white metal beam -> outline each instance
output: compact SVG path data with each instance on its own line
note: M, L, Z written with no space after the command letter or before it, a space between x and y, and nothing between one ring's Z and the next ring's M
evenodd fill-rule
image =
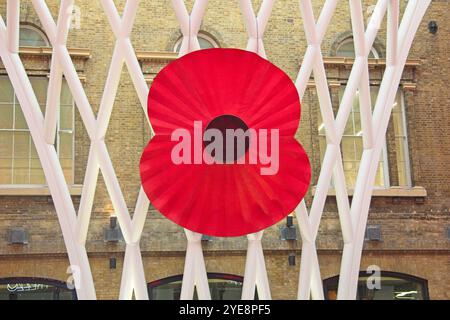
M53 48L48 89L47 92L47 98L44 122L44 133L47 144L54 144L57 127L57 119L59 114L60 94L61 94L62 78L63 74L60 65L58 56L55 52L59 46L65 46L66 44L72 13L74 1L72 0L62 0L58 17L58 21L56 27L56 35L53 41Z
M19 35L20 13L20 0L7 0L7 29L8 47L11 53L18 53L19 47Z
M81 285L76 287L78 297L81 299L95 299L96 297L92 276L85 247L78 242L75 229L76 221L76 215L72 200L53 144L48 144L45 140L43 133L44 129L44 119L37 100L28 77L18 54L10 52L6 41L0 41L0 55L18 99L38 154L53 200L71 265L79 267L80 272L75 272L73 275L75 282ZM6 26L0 16L0 35L2 39L6 33Z
M364 236L375 177L387 128L398 87L412 42L422 19L431 0L410 0L407 5L398 34L397 44L388 39L388 45L397 46L397 56L390 58L397 63L387 66L380 89L374 112L375 145L372 149L364 150L357 179L351 211L356 234L354 241L344 245L338 293L338 299L355 299L357 288L360 263L364 240ZM387 39L396 38L397 31L391 27L387 30L392 33Z
M259 298L265 300L271 300L271 295L270 288L267 274L261 240L264 232L262 231L256 233L247 235L248 243L242 295L242 299L254 299L255 288L257 289ZM248 38L247 50L254 52L263 58L267 59L264 47L263 36L271 14L275 0L263 0L263 1L256 17L252 4L250 0L240 0L240 6L244 19L249 39Z
M275 0L263 0L263 1L256 17L251 0L239 0L241 11L243 15L249 38L246 50L254 52L264 58L267 58L264 47L263 40L264 33L270 17Z
M136 299L148 299L144 273L138 243L145 218L149 203L143 192L139 193L137 209L135 216L139 221L135 227L132 221L104 141L106 131L116 94L123 62L127 62L133 82L137 90L142 106L146 111L146 96L148 89L139 66L130 42L129 37L138 5L138 1L127 1L124 12L124 17L118 24L114 17L118 18L118 13L107 9L105 11L112 20L112 28L118 38L115 52L112 61L99 111L99 120L96 119L69 55L65 44L57 44L59 34L56 26L45 3L40 1L33 0L34 5L47 33L55 49L53 58L57 57L61 65L61 70L65 75L76 102L92 143L85 180L86 184L82 193L82 198L80 206L80 213L76 227L78 241L84 246L86 237L99 169L101 170L127 246L126 250L131 250L130 254L125 256L132 260L123 263L132 269L125 272L125 281L131 284L131 290L135 290ZM106 8L111 9L111 1L102 1ZM121 293L121 297L130 297L129 290Z
M187 240L187 245L185 263L183 275L183 279L180 297L183 300L192 300L194 296L194 291L196 287L199 299L206 300L210 300L211 298L203 253L202 251L201 240L202 235L186 229L184 229ZM176 17L180 25L183 38L179 53L179 57L189 53L201 49L197 37L200 27L208 2L207 0L196 0L191 13L188 12L183 0L172 0L172 5L174 9Z

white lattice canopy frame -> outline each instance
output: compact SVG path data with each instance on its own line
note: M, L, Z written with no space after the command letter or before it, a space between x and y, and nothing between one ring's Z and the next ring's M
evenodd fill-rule
M116 40L111 62L98 112L96 117L77 73L66 46L74 0L61 0L58 19L54 21L44 0L31 0L53 48L46 111L42 113L18 53L20 5L19 0L7 0L7 26L0 16L0 56L17 95L43 168L59 220L71 265L80 268L74 275L78 297L82 299L97 299L85 246L99 170L101 170L126 243L126 249L120 291L120 299L145 299L149 299L139 243L149 206L149 202L141 186L132 219L128 209L104 140L118 88L122 69L126 65L145 114L148 88L130 40L130 36L139 4L139 0L127 0L123 14L119 14L112 0L100 0ZM365 28L361 0L348 0L350 11L356 56L336 118L334 117L321 49L321 44L339 0L326 0L316 22L311 0L299 0L299 6L308 45L296 82L300 98L304 95L308 81L313 73L326 133L327 146L311 209L302 202L296 210L302 241L302 253L298 292L298 299L324 299L323 288L315 243L330 183L334 183L344 244L337 299L355 299L365 230L376 172L392 108L404 66L416 32L431 0L409 0L400 23L399 0L378 0L368 24ZM79 210L75 210L53 143L57 126L57 115L63 74L67 80L91 142ZM341 156L340 144L357 90L359 94L364 148L351 207L349 203ZM192 299L196 288L199 299L211 299L201 244L201 235L185 229L187 246L181 299ZM271 299L261 240L263 232L249 235L242 298L253 299L256 287L260 299ZM197 37L208 0L196 0L191 13L187 11L183 0L172 0L172 4L183 35L180 56L200 48ZM275 0L264 0L256 15L250 0L238 0L249 36L247 48L265 58L263 37ZM368 57L374 41L387 13L387 55L386 68L377 100L371 101L369 82Z

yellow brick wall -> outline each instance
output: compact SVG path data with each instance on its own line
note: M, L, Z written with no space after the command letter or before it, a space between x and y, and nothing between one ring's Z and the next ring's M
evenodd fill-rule
M383 243L366 243L361 270L369 264L378 264L383 270L403 272L428 279L432 299L448 299L450 241L446 238L445 227L449 226L450 188L450 120L448 110L450 95L448 90L450 27L448 13L450 9L448 1L435 0L424 18L409 57L421 60L420 67L406 69L404 76L417 84L417 89L406 94L411 167L414 185L424 187L428 194L423 204L416 203L415 199L382 197L373 198L369 223L381 224ZM0 277L15 276L38 276L65 280L68 263L60 229L50 197L0 196L0 268ZM128 73L125 67L106 138L109 151L129 209L133 211L140 183L138 165L141 153L149 138L145 119ZM77 61L77 68L86 78L84 86L93 109L97 113L110 63L115 39L99 1L75 1L81 10L81 29L69 32L68 46L74 48L87 48L91 57L85 61ZM103 228L107 226L110 214L114 211L100 174L88 237L87 246L99 298L118 298L124 244L106 244L103 240ZM295 80L306 47L306 42L297 0L277 0L264 37L265 48L269 59ZM145 226L141 243L147 282L182 273L185 245L184 231L151 209ZM132 43L137 51L171 51L180 35L179 27L169 1L146 1L141 1L132 34ZM287 243L279 240L278 225L265 232L263 245L265 250L268 273L274 298L286 299L295 297L298 278L301 242ZM247 35L237 1L210 0L201 30L216 39L222 47L246 48ZM335 198L329 197L317 244L319 248L323 279L338 274L342 239L337 218ZM208 272L222 272L243 275L246 243L245 238L232 239L216 239L204 247ZM312 160L315 185L320 169L317 140L317 124L318 106L314 88L309 88L302 103L302 119L297 136L305 147ZM352 32L347 1L340 1L324 41L322 50L325 56L332 54L338 40ZM82 185L90 144L78 113L76 113L75 172L75 183ZM3 239L7 229L15 226L24 226L30 234L30 243L25 246L11 246ZM41 26L30 1L24 0L21 4L21 22ZM41 57L23 57L27 68L47 74L50 59ZM376 46L382 57L386 31L384 26L377 39ZM143 64L148 72L157 72L166 62L150 62ZM427 23L435 19L439 25L439 32L434 36L427 31ZM292 249L297 253L297 266L288 267L287 256ZM327 71L330 75L340 74L343 78L348 71L331 66ZM109 270L109 256L119 257L117 270ZM59 0L47 1L56 19ZM317 18L323 1L314 1L314 8ZM370 70L372 78L379 77L383 68ZM0 14L5 17L5 1L0 0ZM121 13L126 1L115 1ZM376 1L363 1L365 11ZM74 196L74 202L78 207L79 197ZM0 74L5 72L0 63ZM311 193L306 197L310 204ZM187 1L190 9L193 1Z

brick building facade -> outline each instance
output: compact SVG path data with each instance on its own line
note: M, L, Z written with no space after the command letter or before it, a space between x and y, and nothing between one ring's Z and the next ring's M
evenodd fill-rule
M394 112L388 130L384 152L371 205L368 224L381 232L381 241L366 240L360 271L364 272L371 264L406 279L417 277L423 279L430 299L450 299L450 152L450 117L447 111L450 101L448 86L450 60L448 56L450 40L449 1L433 0L416 36L402 79ZM30 142L25 155L19 155L21 138L26 139L26 132L19 130L20 120L14 110L12 124L2 121L0 192L0 279L9 278L33 277L66 281L69 263L55 210ZM132 213L140 183L138 167L141 154L150 134L129 74L125 67L105 140L128 206ZM96 113L101 100L115 39L99 1L76 1L79 26L70 31L68 41L69 51L88 97ZM140 4L132 35L132 41L145 76L149 83L162 67L174 59L181 34L170 1L144 1ZM87 241L87 248L97 292L99 299L114 299L118 297L125 245L121 242L106 242L104 233L115 213L100 173ZM147 282L183 274L186 243L184 231L151 208L140 243ZM275 5L264 38L268 58L295 80L306 45L297 1L279 0ZM265 232L262 241L273 299L294 299L297 291L301 240L280 240L280 229L287 223L283 221ZM57 145L75 205L79 203L89 150L90 142L80 117L70 101L70 93L66 92L67 107L61 117ZM351 25L347 2L341 1L322 45L333 105L337 110L341 93L346 84L353 61L351 55ZM246 48L247 35L237 1L210 0L200 32L203 46ZM42 44L31 42L43 29L30 1L21 1L21 21L24 33L20 54L29 75L36 79L35 90L41 92L45 106L45 83L50 67L51 49ZM343 246L334 194L331 186L317 242L322 278L326 281L338 274ZM313 181L306 200L309 205L319 173L323 148L320 114L315 88L312 81L302 102L302 119L297 136L309 155L313 170ZM246 238L214 239L203 243L207 272L242 276L245 269ZM353 181L359 152L358 109L355 104L343 148L344 164L348 185ZM370 62L371 85L375 96L385 67L385 29L378 34ZM28 235L28 244L10 244L7 234L16 228L23 228ZM9 93L6 71L0 62L0 91ZM58 0L47 1L55 18L58 12ZM369 16L374 1L364 1L365 18ZM430 32L429 21L437 21L437 33ZM6 0L0 2L0 14L5 17ZM315 11L318 16L323 1L315 1ZM1 100L4 106L15 108L15 103ZM290 265L288 256L296 256L296 265ZM116 1L121 13L125 1ZM116 266L111 265L111 258L116 258Z

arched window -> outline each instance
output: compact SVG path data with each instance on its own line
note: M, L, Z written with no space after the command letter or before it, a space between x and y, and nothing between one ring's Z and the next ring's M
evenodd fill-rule
M243 282L243 277L235 275L219 273L207 273L212 300L237 300L241 299L242 286ZM149 300L180 300L182 279L183 275L176 275L148 283ZM194 299L197 299L197 295L194 291ZM256 291L255 293L255 298L257 298Z
M20 26L19 37L19 45L21 46L36 47L49 47L49 43L44 33L38 29L32 26L28 25L22 25Z
M357 297L358 300L428 300L429 298L427 280L407 274L385 271L381 271L378 285L376 285L374 276L361 271L359 275ZM335 300L337 296L339 276L334 276L323 281L325 298L329 300Z
M198 39L200 46L201 49L215 48L219 48L220 47L217 41L210 36L202 32L201 31L198 35ZM180 37L176 42L174 48L174 52L179 52L182 43L183 37Z
M16 277L14 278L0 278L0 300L77 300L76 290L68 288L66 283L61 281L51 279L28 277Z
M354 58L355 56L355 51L354 42L352 37L351 37L342 41L337 47L335 55L339 57L345 57ZM374 58L378 59L380 57L378 52L372 47L370 54L369 53L369 58Z

